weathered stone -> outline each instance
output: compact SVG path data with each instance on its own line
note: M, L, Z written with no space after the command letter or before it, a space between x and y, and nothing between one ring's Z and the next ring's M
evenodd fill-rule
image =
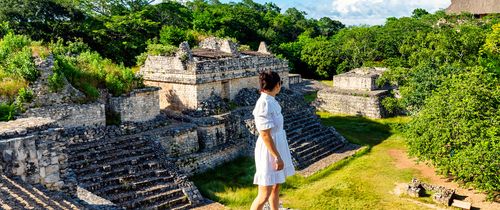
M258 77L259 72L270 70L279 73L284 83L282 86L288 88L288 63L271 55L255 52L249 52L239 53L230 41L211 38L199 44L201 47L196 53L192 53L194 59L181 61L177 56L171 57L153 56L149 56L145 64L141 69L140 73L145 80L145 84L162 88L160 92L160 108L165 108L177 110L191 109L196 110L201 106L201 102L205 101L215 94L224 99L233 100L238 92L244 88L259 88ZM189 48L185 47L182 49L186 50Z
M320 110L335 113L365 116L375 118L382 118L388 115L381 103L382 100L389 95L389 91L390 87L378 87L375 80L387 69L383 68L358 68L343 74L336 75L333 80L334 86L333 88L328 88L318 91L317 98L312 104Z

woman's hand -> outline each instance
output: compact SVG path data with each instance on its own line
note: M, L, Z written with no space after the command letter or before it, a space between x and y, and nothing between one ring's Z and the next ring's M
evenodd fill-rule
M279 157L275 159L275 169L278 171L282 170L284 168L284 164L283 160Z

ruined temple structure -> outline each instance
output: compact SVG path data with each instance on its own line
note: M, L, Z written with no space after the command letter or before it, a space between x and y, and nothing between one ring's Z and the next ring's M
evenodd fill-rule
M244 88L258 88L258 73L262 71L269 70L278 72L282 78L288 78L288 63L284 60L278 59L269 52L265 43L261 43L258 51L238 51L238 45L229 40L212 37L206 39L199 44L199 48L191 49L187 42L181 43L178 52L173 56L148 56L144 66L141 68L140 73L143 77L146 85L160 87L160 108L165 108L178 110L199 108L201 102L207 99L213 94L218 95L225 99L232 100L239 91ZM284 80L283 86L288 88L289 80Z
M388 96L390 88L377 86L376 79L380 77L387 68L358 68L342 74L337 75L333 77L333 87L318 91L317 98L314 104L320 110L336 113L354 115L365 116L373 118L382 118L386 116L386 112L381 104L382 99Z
M487 15L494 14L500 14L500 0L452 0L450 6L446 9L446 13L451 14L459 14L463 12L467 12L472 14L476 16L477 17L483 17Z
M301 83L300 75L289 77L287 63L271 55L267 50L265 44L261 44L259 51L236 51L236 45L226 40L210 38L200 44L200 48L192 50L184 43L174 57L150 56L141 71L150 86L119 96L110 96L88 104L80 104L70 97L79 95L73 87L67 82L64 97L45 92L46 88L43 81L35 83L39 106L31 107L14 121L0 122L0 209L44 208L67 209L189 209L202 204L206 201L188 177L208 170L241 156L252 156L258 133L255 128L252 111L259 96L257 75L261 70L279 71L285 86L277 98L282 107L287 135L294 163L298 170L316 171L328 165L324 160L350 145L334 128L321 125L319 118L315 114L315 108L305 102L302 95L287 88L289 83ZM54 58L50 57L37 65L49 76L52 71ZM53 104L40 104L47 99ZM315 167L314 163L322 163L322 167Z

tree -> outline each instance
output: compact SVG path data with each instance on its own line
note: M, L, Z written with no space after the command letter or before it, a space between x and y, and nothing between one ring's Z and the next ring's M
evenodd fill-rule
M414 18L418 18L417 19L429 14L430 13L425 10L426 9L419 8L415 9L412 13L412 17Z

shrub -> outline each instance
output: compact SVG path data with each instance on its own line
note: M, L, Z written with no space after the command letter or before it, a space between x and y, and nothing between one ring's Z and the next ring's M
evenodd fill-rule
M98 89L91 85L87 83L83 83L85 84L82 84L82 89L84 93L87 97L89 101L95 101L100 95Z
M171 45L166 45L153 43L149 43L145 52L141 54L136 57L137 63L138 66L142 66L145 62L148 56L148 55L152 55L159 56L157 55L166 56L174 56L178 49L179 48Z
M87 100L91 101L97 99L99 95L97 88L107 88L114 96L129 92L133 89L143 86L141 78L135 76L132 70L121 65L114 64L111 60L102 58L98 53L86 50L86 48L80 44L73 44L67 47L67 50L60 42L53 44L57 49L57 55L55 52L55 62L54 71L62 73L72 85L86 94ZM78 54L73 53L78 52Z
M11 103L13 104L0 103L0 121L8 121L13 119L16 112L16 108L15 104Z
M21 51L11 54L6 60L5 71L25 79L28 81L34 81L38 78L39 74L39 71L37 70L32 58L32 53L30 48L26 47L21 50Z
M64 86L64 76L63 74L58 72L54 72L48 79L48 83L50 91L55 92L59 92Z
M446 80L426 102L422 109L410 123L405 133L408 138L409 152L412 156L416 156L420 159L429 161L435 165L442 174L449 175L460 181L491 193L500 191L500 180L498 176L500 161L500 90L499 81L492 73L481 67L468 68L468 72L455 75Z
M34 94L32 90L28 89L23 87L24 88L19 89L18 94L18 95L17 99L18 103L31 102L34 98Z

